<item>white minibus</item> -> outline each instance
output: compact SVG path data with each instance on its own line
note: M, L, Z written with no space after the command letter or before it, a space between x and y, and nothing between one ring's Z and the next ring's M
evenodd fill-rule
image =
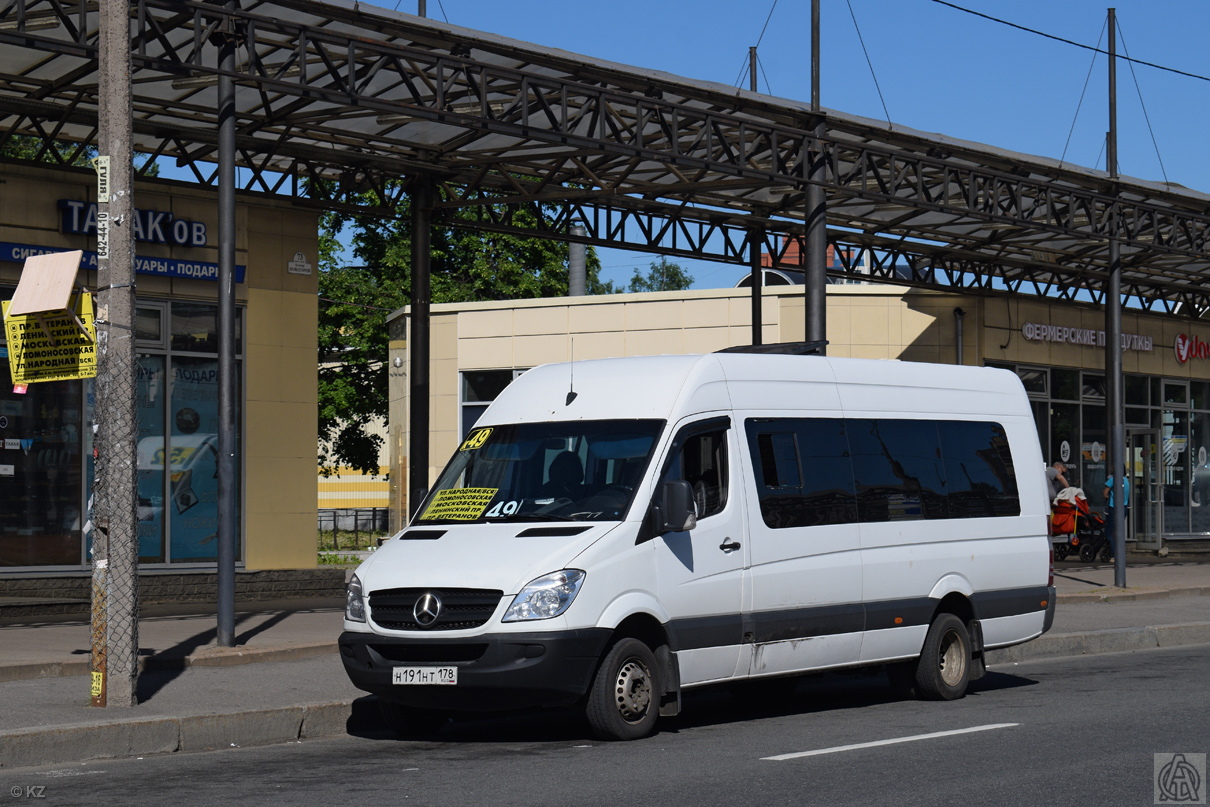
M359 567L349 584L340 656L354 685L378 696L386 723L401 735L429 733L455 713L572 705L582 708L595 734L610 740L649 735L659 716L677 715L685 689L752 680L751 690L785 691L777 680L829 668L885 667L893 684L927 699L958 699L984 670L984 652L1033 639L1050 628L1055 604L1041 452L1028 399L1016 375L999 369L732 351L704 355L633 357L540 366L517 377L472 427L409 524Z

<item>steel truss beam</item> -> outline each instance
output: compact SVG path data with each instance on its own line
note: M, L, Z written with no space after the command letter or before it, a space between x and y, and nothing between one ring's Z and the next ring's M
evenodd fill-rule
M893 255L892 244L928 242L926 262L905 256L889 276L942 287L1032 289L1037 293L1097 299L1111 233L1121 244L1128 293L1145 309L1206 311L1201 288L1210 233L1208 205L1187 196L912 134L888 131L845 116L827 115L820 134L809 111L753 96L623 72L473 37L471 32L301 0L246 0L241 11L198 0L132 0L136 138L144 152L189 166L200 184L215 183L213 84L224 74L241 86L237 143L247 190L290 195L308 203L364 212L365 199L388 211L402 199L402 175L437 174L463 207L549 203L584 216L594 243L743 263L748 230L764 229L772 242L798 234L808 180L804 166L822 161L830 223ZM27 135L47 141L90 139L96 121L96 5L85 0L0 0L0 46L38 54L27 67L0 76L0 139ZM214 42L235 40L239 56L235 71L219 69ZM482 226L510 226L487 213ZM552 227L547 235L565 238L565 228Z

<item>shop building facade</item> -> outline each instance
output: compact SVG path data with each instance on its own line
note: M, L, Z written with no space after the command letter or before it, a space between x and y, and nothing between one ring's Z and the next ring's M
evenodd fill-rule
M139 545L140 567L145 570L214 570L217 554L217 201L213 192L183 183L150 180L136 184L136 315ZM237 415L242 536L236 553L241 569L302 569L316 567L314 477L317 431L316 419L317 215L274 200L243 196L237 198ZM11 385L5 344L0 393L0 575L88 570L91 524L88 517L93 468L92 424L105 413L94 412L94 381L80 380L33 383L23 393ZM91 172L4 163L0 167L0 296L11 299L27 256L53 251L84 250L78 284L96 290L95 177Z
M1025 296L980 296L880 285L828 285L827 290L827 349L830 356L999 366L1019 374L1032 402L1044 457L1067 462L1094 509L1103 510L1106 441L1104 313L1100 306ZM619 356L708 352L751 342L749 289L726 289L439 305L432 306L430 385L430 483L493 398L517 375L538 364ZM1188 548L1210 542L1210 486L1210 326L1194 320L1134 310L1123 311L1123 355L1129 472L1133 487L1130 538L1140 550L1181 542ZM392 314L390 438L394 524L407 522L402 480L407 467L407 309ZM777 286L764 289L762 339L763 343L802 341L804 333L802 286ZM619 389L618 395L640 395L643 391Z

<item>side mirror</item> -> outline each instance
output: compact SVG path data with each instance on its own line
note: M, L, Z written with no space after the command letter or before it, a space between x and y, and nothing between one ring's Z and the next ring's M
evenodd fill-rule
M691 530L696 527L697 520L692 488L688 482L683 480L675 480L664 483L662 491L662 502L660 507L659 534Z

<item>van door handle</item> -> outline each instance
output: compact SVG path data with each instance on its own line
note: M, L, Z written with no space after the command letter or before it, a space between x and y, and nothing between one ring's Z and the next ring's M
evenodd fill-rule
M718 547L723 551L728 553L739 549L742 545L738 542L734 542L728 538Z

